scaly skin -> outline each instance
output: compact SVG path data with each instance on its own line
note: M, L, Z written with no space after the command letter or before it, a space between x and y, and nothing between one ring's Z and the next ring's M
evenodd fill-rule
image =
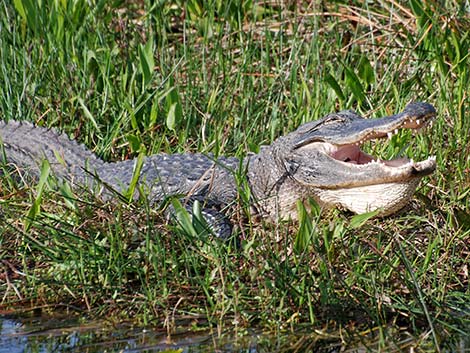
M245 178L251 190L253 211L275 222L282 218L296 218L296 202L313 198L326 207L340 206L357 213L378 210L385 215L397 211L409 201L420 179L434 171L436 165L433 157L418 163L403 158L389 161L379 161L359 150L359 146L366 140L387 137L402 128L417 129L426 125L436 114L433 107L426 103L413 103L408 105L402 113L378 119L364 119L350 110L330 114L322 119L304 124L295 131L274 141L272 145L262 147L259 154L246 157L241 165L239 159L222 157L215 159L210 155L194 154L154 155L144 158L139 181L151 203L156 203L172 195L188 201L200 200L203 204L203 213L219 237L225 237L231 232L224 212L225 206L236 203L238 191L235 172ZM96 189L96 185L106 184L120 192L126 191L131 182L134 171L135 160L107 163L101 160L83 146L54 130L35 127L31 123L0 122L0 135L8 162L37 177L42 159L47 159L57 177L78 185Z

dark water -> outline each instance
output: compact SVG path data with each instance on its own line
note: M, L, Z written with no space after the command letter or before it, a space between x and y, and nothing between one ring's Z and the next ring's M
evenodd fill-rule
M197 335L186 332L169 337L166 333L153 330L139 328L121 327L117 328L105 323L79 323L79 320L64 317L58 318L31 317L23 318L5 318L0 318L0 353L33 352L154 352L162 351L174 352L199 352L212 351L214 346L211 340L211 335L206 332Z
M244 352L248 353L277 352L372 352L379 351L378 341L370 338L366 342L363 338L346 346L341 338L337 336L318 335L312 332L305 332L301 334L288 334L276 335L244 330L243 334L232 332L217 334L207 331L195 333L184 330L174 333L169 337L167 333L157 329L147 329L127 327L123 325L116 327L103 323L80 323L81 319L64 316L45 317L41 316L15 317L6 316L0 316L0 353L45 352L161 352L172 353L217 352ZM459 353L470 352L470 337L463 336L442 346L442 352L455 352ZM397 341L391 342L389 349L382 346L380 351L384 352L393 351L412 351L416 345L416 341L408 335Z

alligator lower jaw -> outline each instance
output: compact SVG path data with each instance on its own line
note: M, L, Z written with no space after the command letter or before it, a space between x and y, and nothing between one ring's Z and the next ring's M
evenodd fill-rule
M362 151L359 146L354 144L339 147L332 145L328 147L330 157L334 158L339 164L348 169L352 179L354 179L355 172L359 174L365 172L371 177L366 183L356 183L352 180L350 184L337 188L321 189L317 194L320 203L326 205L335 205L359 214L378 210L378 216L387 216L401 209L410 201L421 178L432 173L436 168L436 157L432 156L422 161L416 162L411 159L403 158L397 158L389 160L376 159L370 155Z
M357 214L369 212L377 212L377 216L383 217L394 213L403 208L411 199L419 182L419 177L405 182L396 182L337 189L319 189L316 194L316 198L319 204L328 207L334 206L348 210Z

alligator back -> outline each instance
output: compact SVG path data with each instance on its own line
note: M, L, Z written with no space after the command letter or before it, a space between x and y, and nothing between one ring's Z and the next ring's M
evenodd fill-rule
M83 183L88 174L85 170L85 166L89 171L100 170L105 163L98 158L90 151L83 146L72 140L66 135L53 129L40 128L28 122L20 122L14 121L6 122L0 121L0 140L3 146L6 157L6 161L18 167L24 172L35 177L39 176L40 166L44 159L48 160L52 169L57 177L71 180L77 183Z
M151 202L164 199L169 196L192 197L208 200L221 204L226 204L236 199L237 189L234 174L239 169L239 160L235 158L220 157L216 159L210 154L190 153L182 154L157 154L144 158L140 173L139 184L143 187L145 194L149 197ZM105 164L101 170L97 171L99 178L116 190L122 190L129 186L133 177L136 161L131 159L123 161Z
M53 129L48 129L35 126L31 123L11 121L7 123L0 121L0 139L3 145L7 163L12 164L22 172L35 177L39 177L41 161L47 159L56 177L69 181L74 185L84 186L91 189L96 185L98 180L119 192L127 191L134 174L136 160L130 160L108 163L104 162L85 147L70 139L67 135L60 133ZM228 158L222 157L216 160L212 155L194 154L161 154L145 157L140 172L139 183L152 203L168 196L193 196L203 199L210 199L219 203L227 203L234 200L237 190L233 172L239 168L239 161L235 158Z

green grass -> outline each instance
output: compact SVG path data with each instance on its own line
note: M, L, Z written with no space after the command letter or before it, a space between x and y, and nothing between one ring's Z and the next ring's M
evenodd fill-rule
M411 101L429 101L439 112L433 128L415 138L404 132L388 143L369 146L386 159L401 152L418 160L435 153L439 169L422 183L409 210L387 219L364 221L337 211L322 215L315 207L298 223L265 228L254 223L243 228L241 247L194 234L193 228L168 224L161 210L154 210L142 200L131 204L101 201L90 195L75 194L50 180L29 187L6 175L2 179L0 195L0 294L2 308L69 305L86 311L87 315L164 326L170 331L181 325L196 328L210 327L219 332L236 327L240 331L253 326L274 332L317 330L327 334L345 332L344 339L356 340L354 333L374 330L377 350L395 340L398 346L406 332L414 335L417 349L435 351L445 341L470 330L468 265L470 261L470 132L469 105L470 69L469 12L456 1L448 1L443 8L438 1L397 3L386 0L381 6L352 1L300 5L238 1L45 1L17 0L0 4L0 110L2 119L29 120L43 126L54 127L81 141L105 160L118 160L161 152L208 152L241 157L306 122L340 109L354 109L370 117L395 113Z

